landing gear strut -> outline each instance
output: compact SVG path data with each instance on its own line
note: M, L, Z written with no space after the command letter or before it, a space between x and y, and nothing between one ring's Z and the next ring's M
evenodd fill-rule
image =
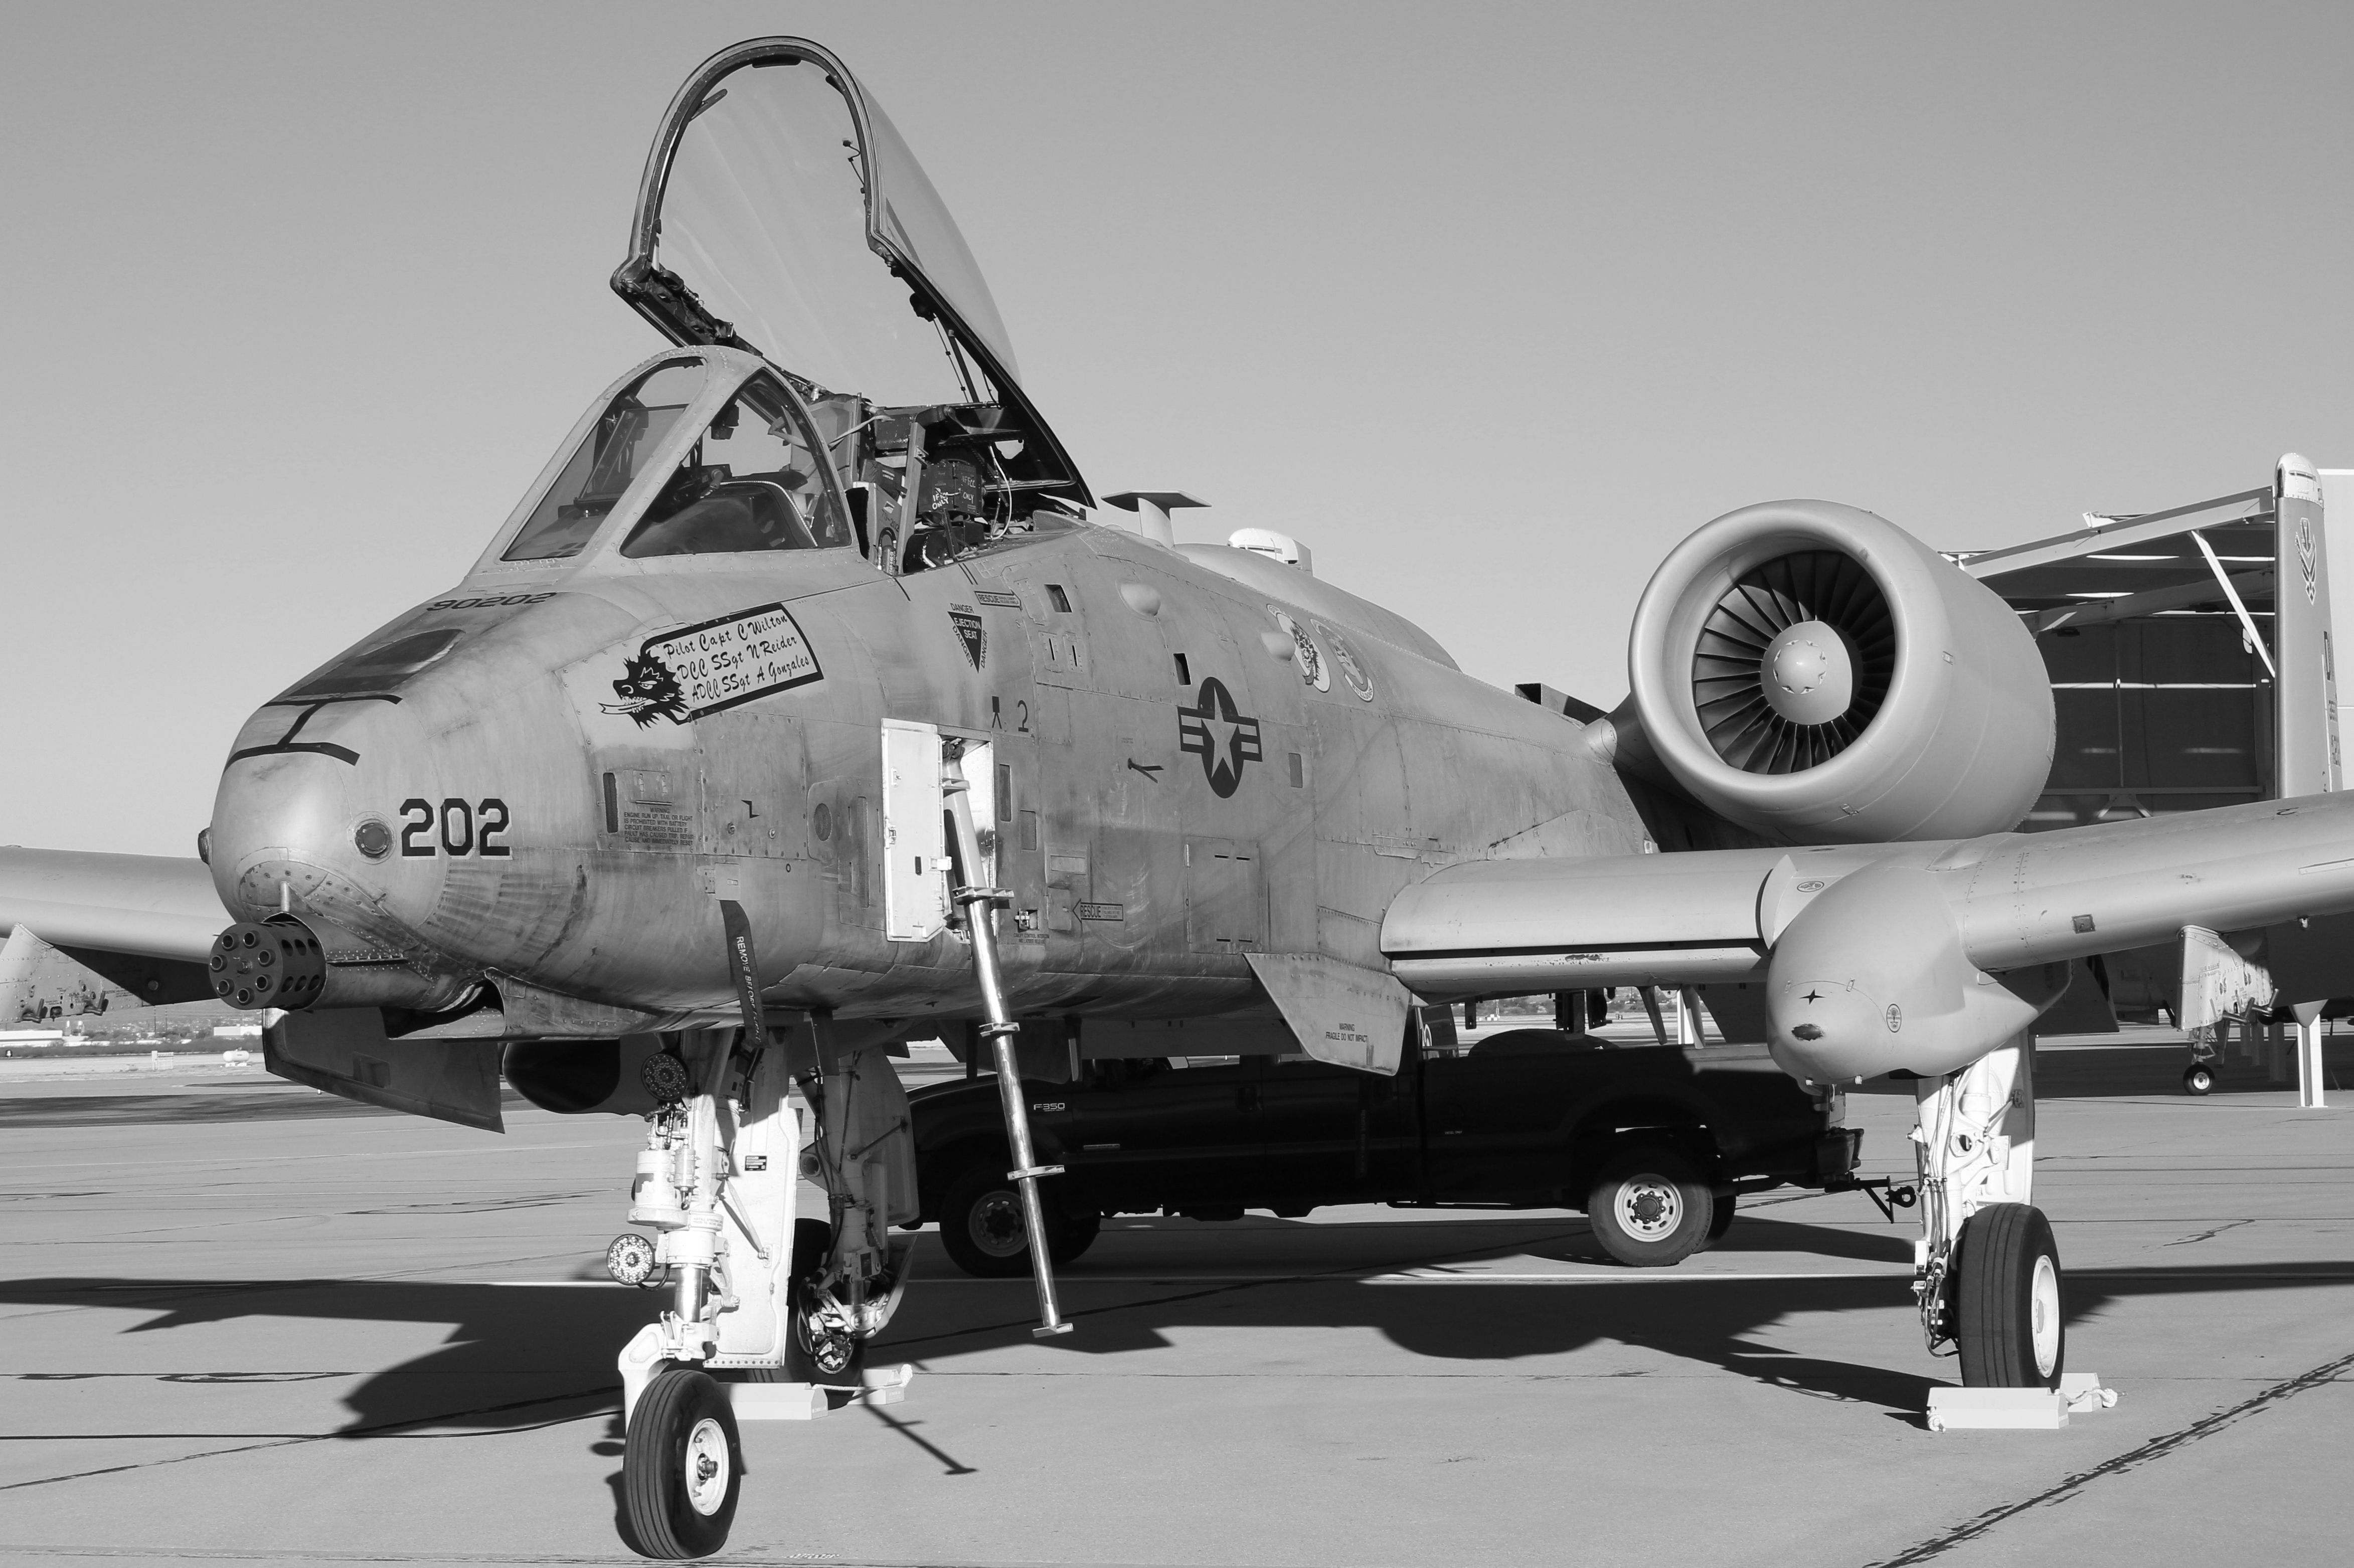
M889 1228L917 1213L912 1139L904 1091L880 1049L841 1050L827 1017L808 1019L803 1040L772 1036L748 982L743 1030L690 1030L648 1063L641 1079L657 1100L632 1192L630 1219L655 1234L620 1237L607 1255L615 1277L651 1286L665 1272L673 1292L670 1308L639 1332L620 1355L624 1399L623 1510L631 1544L652 1557L705 1556L725 1545L740 1487L739 1419L811 1419L846 1403L896 1403L908 1369L862 1370L864 1347L889 1323L907 1280L908 1242L890 1240ZM804 1173L827 1189L829 1218L796 1218L797 1190ZM740 909L725 906L730 935L743 943L738 976L754 974ZM806 1110L786 1099L797 1075Z
M2031 1203L2034 1132L2033 1038L2024 1033L1956 1074L1920 1080L1916 1086L1916 1156L1923 1234L1916 1245L1915 1289L1926 1340L1933 1354L1959 1354L1964 1385L1975 1387L2058 1387L2065 1361L2062 1277L2050 1224Z

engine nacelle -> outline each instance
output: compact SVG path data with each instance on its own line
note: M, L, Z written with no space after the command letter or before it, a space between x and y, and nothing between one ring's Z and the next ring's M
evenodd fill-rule
M1820 501L1787 501L1743 508L1704 525L1666 557L1635 611L1629 654L1630 705L1657 762L1688 792L1714 813L1784 843L1823 843L1969 837L2014 827L2045 785L2054 746L2053 702L2042 660L2017 615L1999 597L1882 518L1855 508Z

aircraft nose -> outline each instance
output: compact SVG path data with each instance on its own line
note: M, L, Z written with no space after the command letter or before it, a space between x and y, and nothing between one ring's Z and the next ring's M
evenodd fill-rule
M410 846L433 827L429 810L403 819L397 803L410 797L439 802L432 755L415 722L397 701L347 700L273 703L258 711L239 736L217 790L210 832L213 882L226 907L254 920L285 910L313 913L361 934L388 919L411 927L429 909L438 890L435 856L401 853L404 828Z

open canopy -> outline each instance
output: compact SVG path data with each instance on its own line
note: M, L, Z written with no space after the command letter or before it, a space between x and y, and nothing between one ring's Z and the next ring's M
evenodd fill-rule
M755 351L820 393L862 397L876 408L991 408L991 425L1021 442L1015 462L1023 487L1090 502L1084 482L1021 388L1011 339L970 249L896 128L835 57L808 40L775 37L736 44L692 74L667 109L646 164L634 215L631 255L612 277L613 289L676 344L719 344Z

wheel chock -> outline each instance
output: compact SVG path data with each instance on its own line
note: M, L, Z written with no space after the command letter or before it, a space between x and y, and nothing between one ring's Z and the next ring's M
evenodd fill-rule
M2055 1430L2067 1426L2071 1414L2088 1414L2114 1406L2116 1393L2100 1386L2096 1373L2063 1373L2059 1389L2026 1388L1946 1387L1930 1391L1925 1418L1929 1430Z
M731 1383L722 1385L726 1390L732 1410L738 1423L756 1421L811 1421L828 1414L831 1407L824 1388L804 1383Z
M910 1363L863 1370L857 1385L812 1384L806 1383L724 1383L737 1421L811 1421L853 1404L881 1406L902 1403L916 1369Z
M913 1364L904 1364L864 1369L861 1372L861 1388L853 1402L872 1406L888 1405L903 1402L916 1370Z
M2119 1399L2116 1391L2101 1386L2097 1373L2088 1372L2067 1372L2062 1374L2057 1393L2064 1400L2071 1414L2088 1414L2115 1406Z

